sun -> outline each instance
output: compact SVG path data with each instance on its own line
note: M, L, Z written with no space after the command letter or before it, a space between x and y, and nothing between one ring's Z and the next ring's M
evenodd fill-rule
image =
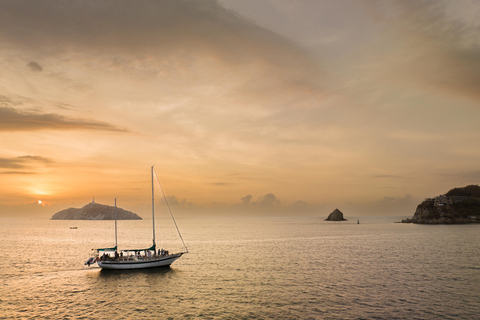
M38 204L40 204L41 206L42 202L41 200L40 200L38 200Z

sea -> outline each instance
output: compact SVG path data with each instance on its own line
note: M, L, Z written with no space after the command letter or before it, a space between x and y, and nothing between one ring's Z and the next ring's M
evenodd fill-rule
M318 217L177 217L177 224L189 252L169 267L148 270L118 271L103 270L94 265L89 267L84 264L89 257L92 249L113 246L115 242L114 221L73 221L21 218L0 218L0 319L410 319L480 319L480 225L422 225L394 223L406 217L361 217L342 222L330 222ZM119 248L148 248L152 242L152 219L139 221L118 221L117 238ZM160 218L156 223L157 247L174 252L184 249L175 227Z

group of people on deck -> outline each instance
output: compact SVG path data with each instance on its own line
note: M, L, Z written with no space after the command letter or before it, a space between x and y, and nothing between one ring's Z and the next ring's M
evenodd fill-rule
M113 258L108 254L104 251L103 255L96 259L101 261L110 260ZM169 255L169 251L162 248L163 249L158 249L158 253L157 255L162 257L167 256ZM147 250L145 250L144 253L143 257L149 257L155 256L155 251ZM116 250L114 253L114 259L116 260L120 257L123 257L123 251L120 252L120 255ZM135 251L135 257L142 258L141 251Z
M158 253L158 255L163 256L168 256L169 254L168 250L164 250L162 247L161 251L159 248Z
M162 257L164 256L168 256L169 254L168 250L164 250L162 247L162 249L158 249L158 251L157 255ZM144 253L143 257L152 257L152 255L155 256L155 251L147 250L145 250ZM141 252L139 251L137 252L135 252L135 256L139 257L138 258L142 257Z

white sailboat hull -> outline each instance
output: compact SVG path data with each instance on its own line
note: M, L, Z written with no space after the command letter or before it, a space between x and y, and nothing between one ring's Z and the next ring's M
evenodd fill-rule
M183 255L183 253L176 253L164 257L156 256L149 258L134 260L115 260L97 261L98 266L104 269L129 270L127 269L144 269L149 268L164 267L169 266L175 261Z

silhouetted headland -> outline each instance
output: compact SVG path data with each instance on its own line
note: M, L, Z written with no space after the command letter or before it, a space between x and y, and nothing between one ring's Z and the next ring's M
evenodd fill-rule
M480 186L476 185L470 185L465 187L457 188L452 189L445 194L432 198L428 198L418 205L415 213L413 217L402 220L402 223L435 224L455 224L476 223L480 223Z
M88 204L81 208L71 208L65 209L56 213L52 216L51 220L114 220L115 218L114 207L112 206L104 205L93 202ZM117 207L116 212L117 220L142 220L141 217L134 213Z
M340 210L336 209L328 216L328 218L324 220L327 221L345 221L348 219L344 219L343 214Z

